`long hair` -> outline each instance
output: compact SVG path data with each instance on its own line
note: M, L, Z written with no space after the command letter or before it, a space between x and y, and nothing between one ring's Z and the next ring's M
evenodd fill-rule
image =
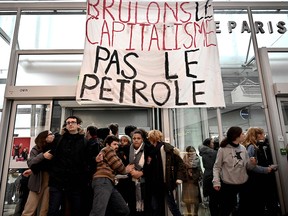
M186 152L196 152L196 150L193 146L190 146L186 147Z
M264 132L265 131L261 128L255 127L250 127L247 132L246 135L245 139L243 143L244 146L246 147L250 144L254 145L255 148L258 148L256 144L257 144L257 137L259 134L263 134Z
M226 147L227 145L227 144L231 143L237 139L241 135L243 131L242 128L241 128L237 126L233 126L229 128L227 132L226 138L223 139L220 145L220 147Z
M44 148L49 144L46 141L47 136L48 138L49 130L45 130L45 131L40 132L37 136L34 141L36 145L38 150L41 152L43 152Z

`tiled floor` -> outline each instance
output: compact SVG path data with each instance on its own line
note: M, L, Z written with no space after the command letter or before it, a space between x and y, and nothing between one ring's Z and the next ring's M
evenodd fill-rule
M9 205L5 205L5 209L3 215L4 216L13 216L16 204L15 206L15 204L11 204ZM198 216L210 216L209 210L208 208L201 205L200 205L198 213ZM185 211L184 207L182 211L184 216L188 215L187 214ZM170 216L170 214L168 215Z
M210 214L208 206L204 204L200 204L198 212L198 216L210 216ZM182 207L181 212L182 212L184 216L188 216L185 206L183 208L183 204Z
M14 204L10 204L12 205L5 205L5 209L3 215L4 216L13 216L15 208L16 205ZM198 216L210 216L209 209L207 207L200 205L198 213ZM187 216L187 214L185 210L183 207L184 210L182 210L184 216ZM169 216L171 215L170 213Z

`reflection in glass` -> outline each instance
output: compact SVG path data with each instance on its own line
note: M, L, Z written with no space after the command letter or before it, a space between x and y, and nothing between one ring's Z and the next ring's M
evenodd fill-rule
M21 205L25 204L29 191L28 187L27 186L28 182L28 178L22 175L22 173L27 169L9 169L7 186L6 188L4 205L5 203L5 211L3 215L5 216L12 215L21 215L21 209L22 209Z
M18 211L22 211L21 207L21 203L24 199L25 202L25 193L27 196L29 191L25 191L25 186L27 189L27 179L21 175L27 168L27 156L34 145L34 139L37 134L42 131L48 128L49 124L48 124L50 116L50 109L49 105L45 104L28 104L26 105L17 105L16 116L14 127L13 136L11 146L8 146L7 150L11 149L10 158L9 168L6 187L5 195L4 216L12 215Z
M203 114L203 113L200 112L200 109L186 108L179 108L175 109L170 109L170 119L173 119L173 136L175 141L175 145L179 148L182 153L185 152L186 147L190 145L193 145L196 149L202 142L202 129L203 121L207 118L202 118Z
M257 39L258 47L287 47L288 45L287 22L288 24L288 10L278 9L280 10L253 10L252 12L257 34L256 35Z

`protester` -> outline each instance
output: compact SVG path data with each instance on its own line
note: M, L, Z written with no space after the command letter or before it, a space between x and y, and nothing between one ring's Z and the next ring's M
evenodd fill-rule
M30 156L27 162L28 166L32 171L31 175L30 175L28 183L28 187L30 191L23 211L22 216L33 216L38 207L41 207L38 210L40 216L46 216L48 212L49 194L49 186L48 188L49 176L48 172L50 166L49 162L53 156L50 152L54 141L54 136L51 131L46 130L39 133L35 139L35 145L30 152Z
M146 194L147 198L150 202L145 211L148 211L151 216L165 215L165 200L173 216L180 216L181 214L177 205L175 201L174 195L174 191L177 187L177 185L182 183L185 178L185 169L183 161L179 154L181 154L179 150L170 144L163 142L163 135L161 131L157 130L152 130L148 132L148 138L151 144L147 157L144 168L146 187Z
M220 191L221 195L220 208L219 216L228 216L231 214L237 203L237 196L239 193L239 212L240 216L249 215L249 206L245 197L248 192L247 182L248 178L247 169L257 171L259 172L263 169L256 166L257 163L255 158L250 158L246 149L241 143L243 142L245 137L244 133L241 128L237 126L233 126L228 129L227 133L227 137L221 142L213 169L213 186L215 190Z
M59 138L56 143L57 143L56 149L50 152L53 154L49 183L50 188L49 193L50 197L49 202L49 207L48 216L53 216L58 215L60 207L63 214L67 214L73 216L78 216L83 214L83 203L81 203L83 196L83 192L87 186L88 179L87 154L87 144L84 135L84 131L81 127L82 120L76 116L69 116L64 122L63 134Z
M183 182L182 193L182 201L185 203L188 214L188 216L197 216L198 214L199 204L201 200L199 184L199 182L202 177L202 172L200 163L200 159L194 147L193 146L189 146L186 148L186 152L183 158L183 161L185 165L186 171L186 178ZM192 208L193 210L193 215L192 212Z
M277 189L275 175L274 171L277 171L277 167L273 163L272 157L268 140L265 136L264 130L262 128L254 127L250 127L246 133L246 137L243 144L247 149L249 157L255 157L259 166L266 167L271 170L271 172L259 173L251 171L248 172L249 176L248 184L249 190L249 194L247 194L247 198L251 207L250 213L254 216L273 216L279 214L278 202ZM249 196L252 192L253 196Z
M209 208L211 216L218 216L219 214L219 208L220 194L218 191L214 190L212 181L213 179L213 167L216 159L217 153L216 149L215 151L214 149L214 145L213 140L212 138L208 138L204 140L202 145L197 149L199 149L199 153L202 158L202 163L204 168L203 181L203 196L209 198Z
M121 195L115 187L115 179L116 173L122 174L126 174L130 172L134 167L133 165L128 165L125 169L125 167L121 160L116 154L118 148L119 140L115 135L109 135L104 141L105 146L100 153L104 159L97 164L97 169L93 177L92 187L94 191L93 206L89 216L103 216L107 215L120 216L128 216L130 212L129 208Z

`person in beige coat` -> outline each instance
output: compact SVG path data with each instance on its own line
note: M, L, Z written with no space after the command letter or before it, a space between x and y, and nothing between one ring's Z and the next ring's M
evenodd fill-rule
M188 215L189 216L197 216L198 214L199 205L200 201L200 194L199 183L198 185L199 180L202 175L202 173L200 165L200 159L196 152L195 148L193 146L189 146L186 148L186 152L183 158L183 159L187 173L187 179L183 182L182 201L185 203ZM193 210L193 215L192 212L192 208Z
M27 162L28 166L32 171L32 172L29 178L28 187L30 191L23 211L21 216L33 216L38 207L39 216L46 216L48 211L49 196L49 192L48 181L49 181L48 166L49 160L53 157L50 153L50 149L54 140L54 136L51 131L46 130L39 133L35 140L36 145L32 149L30 153L30 157Z

